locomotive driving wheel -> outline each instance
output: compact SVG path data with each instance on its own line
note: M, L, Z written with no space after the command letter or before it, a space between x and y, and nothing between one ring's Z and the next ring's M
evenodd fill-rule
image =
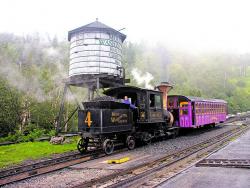
M108 139L106 139L103 143L103 148L104 152L108 155L112 153L114 149L114 144L112 140Z
M132 136L128 136L126 140L126 144L128 149L131 150L135 148L135 138Z
M89 138L82 138L78 141L77 146L77 148L80 153L83 153L87 151L88 143L89 142Z
M152 135L149 133L144 133L143 138L143 140L144 144L149 145L147 144L151 144L152 139Z

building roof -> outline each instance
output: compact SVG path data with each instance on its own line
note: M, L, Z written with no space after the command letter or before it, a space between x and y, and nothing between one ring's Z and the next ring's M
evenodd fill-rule
M96 21L86 25L80 27L75 29L68 32L68 39L70 42L71 36L72 34L77 33L83 31L89 32L94 31L106 31L114 34L119 36L121 38L122 42L125 40L126 37L127 36L114 29L98 21L98 18Z
M228 103L224 100L220 99L210 99L199 97L190 96L176 95L170 95L167 97L175 97L184 98L189 101L196 102L209 102L224 103Z

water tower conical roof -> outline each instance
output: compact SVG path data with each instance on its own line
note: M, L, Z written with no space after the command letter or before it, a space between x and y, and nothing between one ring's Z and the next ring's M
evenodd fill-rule
M105 31L118 35L121 38L122 42L125 40L126 37L127 36L114 29L98 21L98 18L96 21L80 27L75 29L68 32L68 39L70 42L71 35L75 33L78 33L84 31L89 32L98 30Z

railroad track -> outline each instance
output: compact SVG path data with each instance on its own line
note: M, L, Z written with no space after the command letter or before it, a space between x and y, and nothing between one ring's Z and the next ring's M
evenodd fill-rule
M98 152L92 153L86 153L85 155L77 154L70 154L65 156L47 160L40 162L35 163L10 169L0 171L0 186L17 181L29 178L35 176L65 168L66 167L93 159L104 156L104 154L97 151Z
M98 158L105 156L105 154L99 151L94 151L96 152L91 152L84 154L86 155L76 154L70 154L65 156L47 160L40 162L38 162L31 164L0 171L0 186L14 182L43 174L51 172L65 168L70 166ZM116 151L115 150L114 154L125 150L126 149L121 149ZM237 119L236 118L231 120L231 121L235 121L239 119L237 117ZM92 183L94 182L90 182L90 186Z
M85 182L74 187L90 187L94 186L109 187L109 188L120 187L126 188L131 187L156 187L168 179L173 176L173 171L179 171L174 173L175 175L182 170L184 165L186 169L188 165L194 164L194 161L197 161L220 149L230 142L233 139L240 136L249 129L249 126L244 126L244 125L232 130L223 133L196 145L187 148L159 158L157 160L149 161L148 162L128 169L122 170L113 174L86 182Z

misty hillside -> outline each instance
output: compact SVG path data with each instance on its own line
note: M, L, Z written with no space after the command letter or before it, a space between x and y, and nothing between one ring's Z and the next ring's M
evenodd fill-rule
M60 98L62 94L63 86L62 79L67 77L67 73L69 58L69 43L66 41L58 41L56 37L52 38L48 38L40 37L38 33L31 36L22 37L4 33L6 34L0 34L0 108L2 109L0 113L0 132L4 134L12 131L17 128L21 130L28 126L36 126L42 128L52 129L54 120L59 110ZM172 49L160 44L158 44L153 47L144 43L137 44L128 42L124 44L123 59L123 64L126 69L126 74L131 80L131 84L135 85L151 87L162 81L168 81L175 85L170 94L179 94L223 99L229 102L229 112L232 113L249 110L250 102L250 71L248 66L250 62L250 54L245 54L241 55L221 53L190 54ZM75 104L71 101L67 106L65 117L75 108ZM76 118L69 122L69 127L73 130L76 125ZM84 98L86 94L82 92L82 98Z
M127 73L129 73L135 68L140 69L142 73L149 72L155 78L151 80L152 85L155 85L161 81L168 81L174 85L174 89L169 94L179 94L191 96L199 96L209 98L218 98L226 100L229 105L229 113L234 113L248 110L250 103L250 70L248 65L250 65L250 54L239 55L235 54L217 53L205 53L196 55L170 49L161 45L151 48L147 46L143 46L142 44L132 44L130 43L125 45L124 62L126 66ZM138 83L134 81L133 84ZM130 74L129 76L133 78Z

